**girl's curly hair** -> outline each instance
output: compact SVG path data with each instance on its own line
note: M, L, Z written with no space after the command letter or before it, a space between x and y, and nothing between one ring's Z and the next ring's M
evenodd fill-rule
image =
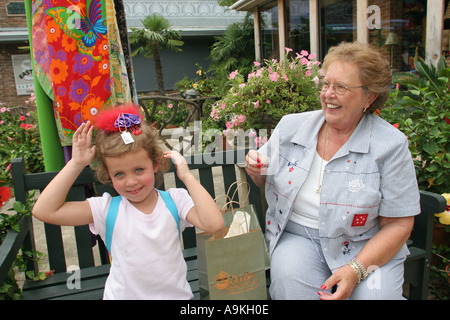
M105 157L114 157L122 155L126 153L132 153L144 149L154 164L152 165L159 164L158 172L155 175L156 187L160 186L163 181L163 175L169 168L170 164L168 160L163 157L163 151L161 146L161 142L158 138L158 133L156 129L143 121L139 126L143 133L136 135L132 134L134 142L126 145L122 139L120 131L109 131L100 129L96 134L95 141L96 150L95 153L95 158L92 167L96 173L97 180L102 183L111 183L111 179L109 175L108 170L104 161Z

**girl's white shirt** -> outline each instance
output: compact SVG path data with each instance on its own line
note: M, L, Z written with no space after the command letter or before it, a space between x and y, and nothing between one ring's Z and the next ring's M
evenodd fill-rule
M145 214L133 206L126 198L122 197L111 241L112 266L105 286L104 299L192 299L193 295L186 278L187 267L183 257L176 222L159 193L157 203L151 214ZM105 235L105 221L112 195L106 193L101 197L94 197L88 199L92 212L94 223L90 225L90 230L104 239ZM180 220L180 231L192 226L185 219L194 204L186 189L173 188L168 190L177 207Z

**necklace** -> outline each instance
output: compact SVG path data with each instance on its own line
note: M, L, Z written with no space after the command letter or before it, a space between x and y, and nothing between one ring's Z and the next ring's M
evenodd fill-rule
M325 141L322 149L322 153L320 169L318 179L318 187L316 191L318 194L321 192L321 180L323 165L325 156L325 152L328 142L328 127L327 123L325 124L326 126Z

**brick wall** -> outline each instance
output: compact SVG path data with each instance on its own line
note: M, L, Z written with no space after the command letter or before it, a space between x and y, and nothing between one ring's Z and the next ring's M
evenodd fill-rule
M22 15L8 15L7 12L7 4L11 2L25 2L22 0L1 0L0 3L0 28L27 27L26 16Z
M29 54L29 50L19 49L19 47L28 46L28 41L24 42L0 42L0 101L6 105L11 106L26 106L25 100L29 98L29 96L25 95L18 96L17 94L12 63L12 55L21 54ZM6 5L10 2L24 2L20 0L0 0L0 31L10 31L14 28L20 28L22 29L27 27L26 16L12 16L7 14Z
M15 82L11 55L20 54L27 54L28 52L17 48L19 44L16 43L12 44L0 44L0 102L2 102L6 105L13 106L26 106L25 100L30 97L27 95L17 95L16 86Z

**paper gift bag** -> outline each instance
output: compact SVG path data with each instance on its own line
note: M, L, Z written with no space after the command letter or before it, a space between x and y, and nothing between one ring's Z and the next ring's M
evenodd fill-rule
M228 210L224 214L225 227L216 234L201 233L197 234L197 249L200 293L201 299L222 300L267 300L266 275L265 271L268 258L268 251L258 221L253 204L242 207ZM249 232L226 238L236 210L241 210L250 216L248 228Z

